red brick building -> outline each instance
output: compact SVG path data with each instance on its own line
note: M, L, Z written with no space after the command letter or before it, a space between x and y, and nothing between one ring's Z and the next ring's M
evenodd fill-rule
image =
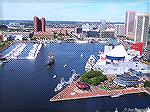
M45 18L42 17L42 19L39 19L39 18L35 16L34 19L34 32L41 32L39 31L44 32L45 32Z
M45 18L42 17L41 21L42 25L41 23L42 28L42 32L45 32Z

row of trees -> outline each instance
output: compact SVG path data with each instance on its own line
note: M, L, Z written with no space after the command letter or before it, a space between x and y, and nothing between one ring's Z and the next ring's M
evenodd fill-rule
M150 89L150 81L146 81L145 83L144 81L144 87L149 87Z
M107 79L106 75L103 75L102 72L98 71L90 70L92 71L90 71L86 73L81 76L81 80L91 85L97 85L106 80L107 80Z

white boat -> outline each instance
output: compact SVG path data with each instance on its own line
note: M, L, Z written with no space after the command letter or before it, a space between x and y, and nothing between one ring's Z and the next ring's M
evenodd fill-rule
M89 70L93 69L92 68L92 67L87 61L85 68L86 71Z
M75 42L80 44L84 44L89 42L87 41L85 41L77 40Z
M59 39L57 43L60 44L62 43Z
M67 67L67 64L64 64L64 67Z
M116 108L115 112L118 112L118 109Z
M2 63L4 62L0 61L0 65L4 64Z
M47 46L46 42L45 44L44 42L44 46Z
M56 77L56 75L54 75L53 78L54 80Z
M66 83L63 77L62 79L61 77L60 82L56 87L54 90L56 92L60 91L61 90L65 87L66 87L67 84Z
M71 77L73 80L74 81L78 79L80 75L76 73L76 70L72 75Z
M83 55L83 54L81 54L80 56L82 59Z
M74 81L78 79L80 75L76 73L76 71L75 70L71 70L72 74L72 75L66 83L66 84L70 84Z
M96 59L94 55L91 55L87 62L85 66L85 70L88 71L86 70L91 70L95 64Z
M118 93L120 94L110 96L112 97L112 98L121 96L122 95L124 94L122 93Z

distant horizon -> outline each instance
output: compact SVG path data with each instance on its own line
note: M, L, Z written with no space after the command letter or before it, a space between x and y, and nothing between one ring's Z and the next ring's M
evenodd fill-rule
M73 21L65 20L67 21L56 20L52 21L48 20L45 21L48 22L93 22L91 23L97 22L101 22L99 21L93 21L95 22L91 21ZM35 21L33 20L21 20L17 19L19 20L16 19L14 20L0 20L1 21ZM107 21L104 20L107 24L108 22L113 23L119 23L124 24L126 22L117 21L113 22L115 21ZM39 17L39 19L40 19L40 18ZM46 19L46 18L45 17L45 19Z
M2 0L2 10L1 19L4 20L33 20L33 17L36 16L40 18L44 17L47 21L71 21L90 22L99 22L102 20L114 22L125 22L125 19L126 11L131 10L141 13L149 13L149 3L147 0L139 1L131 1L127 0L126 2L123 2L115 0L108 0L110 1L106 0L106 2L97 2L90 0L80 0L81 2L77 1L79 2L62 2L55 0L58 2L39 2L34 0L34 2L20 2L17 0L12 0L15 2L4 2L4 0Z

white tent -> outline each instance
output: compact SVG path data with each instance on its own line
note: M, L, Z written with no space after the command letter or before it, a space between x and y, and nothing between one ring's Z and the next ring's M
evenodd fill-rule
M115 46L115 48L111 50L107 53L106 54L107 56L116 57L125 57L125 59L129 59L128 60L132 58L127 54L127 52L124 47L123 45L117 45L119 46Z

